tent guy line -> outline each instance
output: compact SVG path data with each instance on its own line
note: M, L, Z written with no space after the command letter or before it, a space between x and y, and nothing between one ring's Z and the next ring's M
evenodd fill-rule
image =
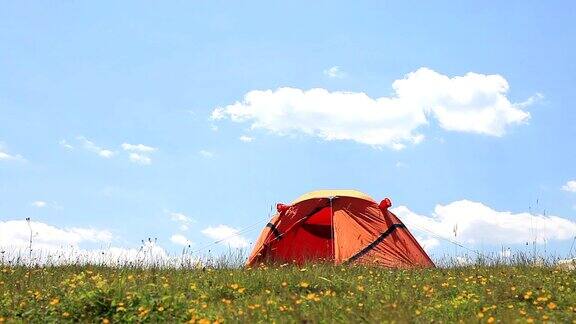
M414 227L422 231L424 231L435 237L439 239L455 245L475 254L481 257L483 257L488 258L493 260L493 258L492 257L477 250L472 249L467 247L462 243L458 241L446 238L430 230L420 226L414 224L410 224L410 226Z

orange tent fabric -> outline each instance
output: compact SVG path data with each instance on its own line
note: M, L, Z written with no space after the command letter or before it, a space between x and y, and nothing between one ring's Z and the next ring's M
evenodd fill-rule
M323 190L308 193L298 198L290 205L278 204L276 213L261 234L247 262L248 266L268 262L290 262L303 263L309 261L322 261L336 263L376 264L388 267L398 268L419 267L435 267L433 262L405 226L388 208L391 204L387 198L379 204L368 195L354 190Z

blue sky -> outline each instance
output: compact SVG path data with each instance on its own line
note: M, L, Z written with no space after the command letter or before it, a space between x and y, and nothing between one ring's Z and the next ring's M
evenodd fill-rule
M462 232L458 239L476 249L523 248L521 242L536 236L557 254L566 254L576 232L576 166L576 114L571 104L576 100L575 4L568 2L390 2L292 2L287 3L195 1L152 2L6 1L0 5L0 217L4 232L4 244L22 242L23 219L29 217L53 231L43 237L45 245L70 243L85 248L104 246L137 247L141 239L157 236L160 246L173 254L189 241L196 249L255 222L265 220L273 203L288 202L307 191L323 188L354 188L368 193L378 200L389 196L405 217L449 236L455 221ZM437 255L451 247L419 232L421 241L432 240L428 250ZM260 234L257 228L227 244L242 246ZM527 225L528 213L543 214L539 231Z

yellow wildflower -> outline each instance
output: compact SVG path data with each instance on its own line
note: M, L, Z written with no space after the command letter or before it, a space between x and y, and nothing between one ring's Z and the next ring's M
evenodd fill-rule
M141 317L145 317L149 312L149 310L143 307L141 307L137 310L139 310L139 316Z

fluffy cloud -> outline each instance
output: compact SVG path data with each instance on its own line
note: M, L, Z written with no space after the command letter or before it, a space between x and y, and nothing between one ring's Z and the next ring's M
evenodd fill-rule
M184 235L179 234L175 234L170 237L170 241L175 244L185 246L191 245L192 243L191 241L187 239Z
M137 153L130 153L129 156L129 160L132 162L143 165L147 165L151 164L151 158L145 155Z
M61 246L77 245L84 242L101 243L111 242L112 235L109 231L86 228L81 228L75 227L64 229L53 226L40 222L32 221L28 222L23 220L10 220L8 221L0 221L0 247L28 247L30 235L32 234L33 244L33 248L53 248Z
M26 160L21 155L15 154L9 154L1 143L0 144L0 161L14 161L25 162Z
M396 168L407 168L408 166L409 165L403 162L399 161L395 163Z
M248 246L249 244L247 239L240 235L239 230L233 228L223 224L213 227L209 227L201 231L203 234L221 244L228 246L232 248L243 248Z
M47 203L44 201L34 201L33 203L32 201L32 206L36 207L37 208L42 208L47 206Z
M185 231L189 229L189 227L191 224L196 222L196 220L182 213L170 212L169 215L170 219L175 222L179 223L179 228L181 231Z
M562 185L562 190L570 192L576 192L576 180L570 180L572 181L568 181L563 187Z
M346 73L342 71L341 71L339 66L333 66L323 71L324 75L328 76L330 78L344 78L346 75Z
M108 159L113 157L116 153L112 151L111 150L102 148L94 143L83 136L78 136L77 138L80 142L82 144L83 148L91 152L98 154L100 157Z
M141 144L134 144L124 143L120 146L126 151L130 151L144 153L150 153L154 152L158 149L157 148Z
M201 263L197 258L191 255L185 255L171 256L160 246L153 240L143 241L141 246L137 248L128 248L109 246L103 248L86 249L78 246L83 243L97 243L105 245L109 245L113 237L109 231L86 228L60 228L48 224L32 221L29 225L26 221L12 220L10 221L0 221L0 249L2 256L0 263L51 265L66 264L92 264L112 266L124 266L128 264L143 266L158 266L171 267L196 266ZM30 227L33 235L32 252L29 248Z
M214 157L214 153L210 151L206 150L200 150L199 153L202 157L209 159Z
M468 132L494 136L502 136L510 126L525 123L531 116L524 109L538 99L539 95L521 103L511 103L507 96L509 85L501 75L486 75L475 73L468 73L463 76L449 77L427 68L421 68L392 83L393 93L390 97L373 98L362 92L332 92L319 88L307 90L285 87L274 90L256 90L248 92L241 101L214 109L210 119L218 120L227 118L234 122L249 122L252 129L264 129L280 135L296 134L300 133L319 137L325 140L350 140L374 146L385 146L395 149L403 149L406 145L419 143L425 137L418 129L428 124L433 119L437 121L440 127L448 131Z
M504 211L497 211L481 203L467 200L459 200L446 205L437 205L431 216L418 215L403 205L392 210L409 228L419 234L426 235L434 234L443 238L454 239L454 231L456 231L456 240L463 243L492 245L509 244L518 244L536 241L539 245L547 241L572 239L576 234L576 222L557 216L534 215L525 212L515 213Z
M86 228L60 228L47 224L33 221L29 224L25 221L14 220L10 221L0 221L0 249L2 256L0 263L50 265L67 264L91 264L113 266L125 266L129 264L140 266L183 267L195 267L201 264L198 257L188 254L169 255L165 249L157 244L155 240L142 241L142 245L137 248L129 248L109 246L113 237L109 231ZM108 246L103 248L86 249L78 246L83 243L98 243ZM33 239L31 254L29 248L30 227L32 231ZM182 238L173 236L170 241L183 243ZM185 245L192 243L185 239L189 243Z
M142 144L135 144L123 143L121 146L123 150L129 152L129 159L131 162L143 165L149 165L152 161L148 155L158 150L157 148L149 146Z
M416 236L416 239L422 247L424 249L427 251L429 251L435 248L436 247L440 244L440 241L437 239L432 237L428 237L424 238L425 237Z
M152 163L150 155L158 150L157 148L141 144L122 143L121 147L128 155L129 161L141 165L148 165ZM83 136L79 136L75 139L79 140L79 145L86 150L97 154L101 157L108 159L113 157L118 153L111 150L103 148L97 145ZM68 150L73 150L74 146L69 143L65 140L61 140L59 143L62 147Z
M243 135L239 137L239 140L243 142L248 143L252 142L254 139L254 138L249 136Z
M74 146L68 143L66 140L63 139L59 141L60 146L61 146L67 150L73 150L74 148Z

